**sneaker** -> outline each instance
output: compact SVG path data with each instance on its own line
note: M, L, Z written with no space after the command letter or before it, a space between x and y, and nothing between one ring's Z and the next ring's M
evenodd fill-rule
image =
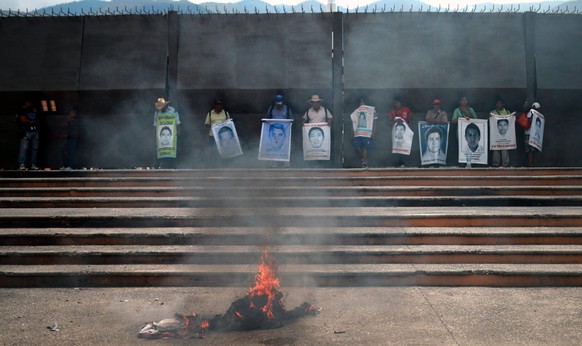
M38 169L40 168L35 165L31 165L30 169L33 170L40 170Z
M19 167L19 170L26 170L26 166L23 164L22 163Z
M367 161L362 161L361 167L363 168L367 168L368 166Z

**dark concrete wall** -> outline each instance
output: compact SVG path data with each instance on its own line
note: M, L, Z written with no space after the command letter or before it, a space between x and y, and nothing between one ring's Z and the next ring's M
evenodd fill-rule
M562 150L565 145L580 149L582 145L577 135L582 129L577 116L582 110L579 100L581 95L582 22L579 15L551 15L527 13L469 13L289 14L185 15L171 13L167 15L98 16L55 18L0 18L0 42L7 48L0 58L1 144L0 167L16 168L16 152L14 111L26 99L33 99L39 108L41 99L57 100L58 112L43 114L47 122L41 163L54 168L59 166L63 114L73 105L81 106L85 127L81 155L82 165L100 167L129 167L153 165L154 141L151 132L154 102L157 97L168 97L180 113L183 122L179 152L181 167L204 167L203 155L208 139L203 122L214 98L220 97L235 120L246 155L230 165L261 166L256 157L260 119L278 90L282 91L298 118L309 106L310 94L320 94L336 117L334 133L335 166L358 166L349 136L348 122L341 121L356 107L361 95L377 108L379 118L376 148L372 155L373 166L392 166L387 116L394 96L401 95L414 112L413 130L436 96L443 101L445 110L451 114L463 93L481 117L486 117L497 95L503 96L509 109L520 111L526 98L540 100L547 122L544 152L539 154L538 164L558 166L582 165L582 158L574 151ZM416 139L409 165L420 164ZM295 143L294 165L302 166L300 145ZM521 165L522 147L512 153L512 164ZM450 164L455 162L454 154L449 154Z

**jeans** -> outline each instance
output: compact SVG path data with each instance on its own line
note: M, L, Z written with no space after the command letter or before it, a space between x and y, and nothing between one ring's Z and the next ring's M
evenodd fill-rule
M509 153L507 150L494 150L496 151L492 151L492 165L496 167L497 167L501 165L504 167L509 167L510 164Z
M39 136L38 131L26 131L20 142L19 157L18 161L19 165L26 164L28 151L30 147L30 166L36 166L37 157L39 145Z

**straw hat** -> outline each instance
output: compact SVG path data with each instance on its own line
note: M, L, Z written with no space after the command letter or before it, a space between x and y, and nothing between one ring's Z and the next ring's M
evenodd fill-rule
M311 102L319 102L323 100L324 99L320 99L319 95L312 95L310 101Z
M168 103L169 105L169 100L167 101L163 98L158 98L156 103L155 104L155 108L159 111L161 111Z

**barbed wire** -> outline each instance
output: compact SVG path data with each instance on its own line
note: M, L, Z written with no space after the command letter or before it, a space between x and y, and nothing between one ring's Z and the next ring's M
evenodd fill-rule
M104 7L86 10L73 11L69 8L56 10L55 9L27 10L0 10L0 18L13 17L71 17L94 16L116 16L139 15L166 15L172 12L185 15L204 15L263 14L330 13L322 3L318 8L313 6L306 8L302 6L265 6L264 10L258 8L250 9L245 6L243 9L222 7L217 5L213 8L197 6L182 6L161 8L141 6L116 8ZM491 5L475 5L462 7L458 6L416 6L412 5L406 8L402 4L399 8L395 5L389 8L384 5L380 7L367 5L354 8L341 8L336 11L346 14L402 13L406 12L413 13L516 13L531 12L539 14L582 14L582 10L570 6L550 8L552 7L542 8L542 4L522 8L519 4L507 6L495 4Z

